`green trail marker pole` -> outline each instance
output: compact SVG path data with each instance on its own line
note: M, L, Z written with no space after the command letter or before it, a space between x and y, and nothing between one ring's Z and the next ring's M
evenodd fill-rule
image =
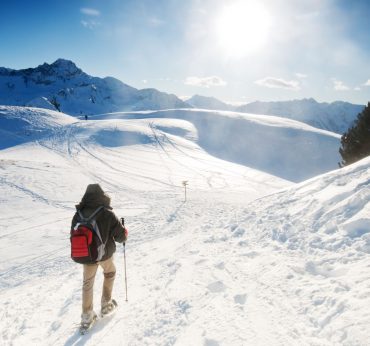
M185 203L187 200L187 189L188 181L183 181L182 183L184 187L185 199Z

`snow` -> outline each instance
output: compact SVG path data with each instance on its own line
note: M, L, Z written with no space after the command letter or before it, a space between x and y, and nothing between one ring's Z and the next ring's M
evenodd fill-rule
M31 108L1 106L0 113L2 136L0 159L1 214L0 219L1 256L0 261L0 339L2 345L348 345L367 345L369 338L370 277L369 272L370 238L369 226L370 196L370 157L340 170L322 169L325 173L296 184L275 175L210 155L217 140L206 140L207 120L212 119L222 132L208 131L209 138L228 131L230 124L237 124L240 132L259 128L277 139L282 133L317 139L322 147L338 140L338 136L291 120L227 112L176 111L121 113L100 115L83 121L58 112ZM129 230L129 239L126 245L129 302L125 303L123 251L119 246L114 258L118 270L113 294L119 305L115 314L99 321L89 335L81 336L77 331L80 318L82 267L69 259L69 228L75 205L79 201L88 183L97 182L111 195L113 208L119 217L124 216ZM103 274L99 272L95 280L95 307L98 311ZM271 144L264 138L252 145L265 149ZM278 146L286 154L300 142ZM186 203L182 185L184 179L189 182ZM331 152L323 150L321 160L330 161ZM299 176L300 161L293 161ZM16 135L17 141L11 142L12 135Z
M49 101L46 97L39 97L29 101L26 105L27 107L31 107L47 109L52 110L57 110Z
M303 123L286 118L222 111L214 111L198 109L173 109L168 110L137 112L119 112L93 116L92 119L113 118L127 119L144 118L172 118L190 121L197 130L199 145L212 155L222 159L258 169L291 181L298 182L316 175L338 167L338 163L341 159L339 154L340 140L340 135L327 131L318 129Z

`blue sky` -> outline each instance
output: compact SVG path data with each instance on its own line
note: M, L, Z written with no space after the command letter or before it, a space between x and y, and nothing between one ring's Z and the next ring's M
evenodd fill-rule
M44 0L0 0L0 66L18 69L36 66L45 62L51 63L59 58L71 59L88 74L101 77L112 76L139 89L151 87L181 96L190 96L196 94L216 97L227 102L244 103L256 100L282 100L312 97L321 102L340 100L364 104L370 100L370 1L361 0L191 0Z

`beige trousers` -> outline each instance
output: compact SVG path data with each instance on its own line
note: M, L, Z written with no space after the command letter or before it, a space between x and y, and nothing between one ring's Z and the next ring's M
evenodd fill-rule
M115 277L116 271L115 266L113 262L113 257L112 257L104 261L99 262L95 264L88 264L83 265L83 277L82 300L82 313L88 313L93 310L93 289L95 278L96 273L99 265L103 268L104 276L103 289L102 293L101 302L102 306L106 303L110 301L112 294L113 285Z

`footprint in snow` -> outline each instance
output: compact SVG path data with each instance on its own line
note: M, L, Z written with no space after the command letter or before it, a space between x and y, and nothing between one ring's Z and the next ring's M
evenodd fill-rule
M184 314L188 312L188 311L191 307L191 306L188 302L183 300L180 300L175 303L175 304L179 310L180 312Z
M205 339L204 344L204 346L218 346L220 345L216 340L210 339Z
M225 264L224 262L220 262L216 264L215 263L214 267L221 270L225 269Z
M208 290L212 292L213 293L218 293L222 292L226 290L226 286L224 285L222 281L217 281L212 283L207 286Z
M237 304L244 305L246 303L247 295L245 294L239 294L234 296L234 302Z

